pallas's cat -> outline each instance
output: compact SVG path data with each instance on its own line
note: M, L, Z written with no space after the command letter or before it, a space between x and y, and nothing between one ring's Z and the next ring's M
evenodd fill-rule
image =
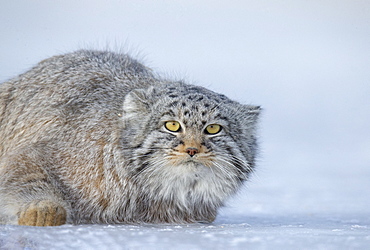
M149 69L127 55L100 51L81 50L73 53L53 57L43 61L27 72L0 85L0 223L45 226L60 225L66 223L176 223L213 222L219 209L228 197L237 191L253 170L256 151L256 124L260 107L240 104L210 90L176 81L164 80Z

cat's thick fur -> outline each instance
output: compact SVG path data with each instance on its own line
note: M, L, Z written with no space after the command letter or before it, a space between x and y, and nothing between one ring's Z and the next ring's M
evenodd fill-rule
M27 72L0 85L0 223L28 225L58 225L66 223L173 223L210 222L214 220L218 209L228 197L237 191L253 169L256 150L256 124L260 107L239 104L221 95L201 87L161 79L140 63L126 55L107 52L84 50L44 60ZM216 134L208 134L205 129L209 124L218 124L223 129ZM164 124L168 121L176 121L182 128L178 131L169 131Z

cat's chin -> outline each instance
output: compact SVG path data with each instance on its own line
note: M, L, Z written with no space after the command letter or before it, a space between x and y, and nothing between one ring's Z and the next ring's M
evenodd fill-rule
M195 174L207 173L211 172L211 167L209 162L208 164L202 161L194 159L184 159L184 160L178 163L177 167L178 167L189 173L197 173Z
M180 165L186 165L188 167L193 168L197 168L204 167L204 163L203 165L201 162L190 159L187 159L183 161Z

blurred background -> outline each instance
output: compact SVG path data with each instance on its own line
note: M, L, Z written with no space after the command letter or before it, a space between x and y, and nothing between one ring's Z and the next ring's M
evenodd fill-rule
M292 0L196 1L158 0L103 1L91 0L58 0L54 1L38 0L14 0L0 2L0 83L25 71L41 60L51 56L83 48L108 49L127 52L137 57L155 70L173 79L184 79L188 82L206 87L243 103L261 105L264 109L261 119L260 133L261 151L256 171L246 189L228 203L228 208L235 213L248 214L370 214L370 100L370 0L322 0L318 1Z

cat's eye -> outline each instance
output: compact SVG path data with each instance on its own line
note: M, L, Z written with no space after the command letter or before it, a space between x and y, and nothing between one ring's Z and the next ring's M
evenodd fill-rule
M212 125L208 125L205 130L205 133L208 134L213 135L218 133L222 130L222 126L217 124L210 124Z
M169 121L165 122L165 128L170 131L173 132L179 132L181 128L181 126L179 122L175 121Z

